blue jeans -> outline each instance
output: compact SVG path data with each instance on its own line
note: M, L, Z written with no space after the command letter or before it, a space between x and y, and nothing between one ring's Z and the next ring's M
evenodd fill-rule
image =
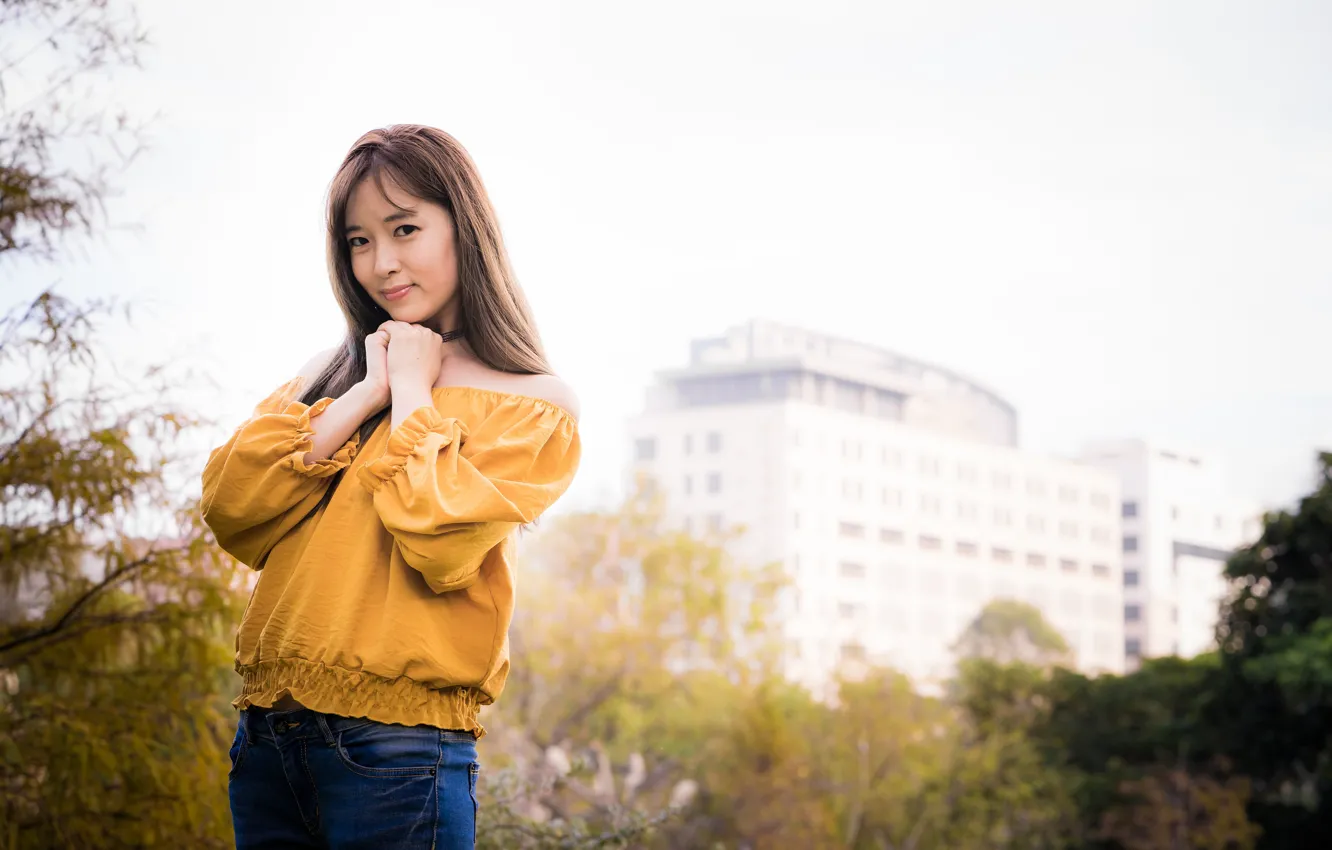
M250 707L242 711L230 753L229 793L237 850L274 850L297 847L324 850L388 850L449 850L474 847L477 809L476 784L479 771L474 734L425 726L406 726L326 714L307 709L280 711Z

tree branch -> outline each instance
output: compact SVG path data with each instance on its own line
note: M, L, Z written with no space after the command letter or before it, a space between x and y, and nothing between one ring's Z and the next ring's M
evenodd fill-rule
M45 627L15 638L0 642L0 657L26 645L54 636L70 625L74 618L98 596L113 585L131 573L151 564L158 556L170 554L180 554L188 552L188 545L164 550L151 550L144 556L129 562L110 572L100 581L91 587L73 603L57 621Z

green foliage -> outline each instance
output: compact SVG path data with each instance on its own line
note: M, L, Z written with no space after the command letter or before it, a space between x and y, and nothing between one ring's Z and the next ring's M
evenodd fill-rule
M160 372L130 383L106 378L96 366L105 357L96 344L97 321L107 313L105 305L77 305L48 292L0 321L0 374L18 378L0 389L0 661L6 687L0 691L0 785L5 789L2 815L9 847L73 847L226 846L231 826L225 798L226 746L234 716L217 697L230 665L230 632L244 605L234 565L210 545L191 499L179 496L170 485L175 441L194 421L170 406Z
M113 109L113 92L98 91L107 84L106 73L117 67L136 66L147 36L138 25L133 4L112 0L6 0L0 4L0 258L18 256L53 258L60 239L71 231L92 232L113 189L110 176L129 165L142 148L143 130L127 113Z
M1069 659L1069 647L1061 634L1046 621L1038 609L1028 603L1009 599L996 599L987 604L962 634L953 649L963 658L983 658L1001 663L1020 662L1042 664L1064 662Z
M1233 594L1224 607L1218 635L1222 651L1222 673L1216 691L1216 718L1230 730L1232 744L1228 752L1239 771L1253 778L1255 802L1250 808L1265 828L1264 846L1319 847L1312 836L1332 834L1332 689L1332 668L1327 663L1332 625L1332 453L1321 454L1317 488L1301 500L1296 510L1269 514L1260 539L1237 553L1226 566Z

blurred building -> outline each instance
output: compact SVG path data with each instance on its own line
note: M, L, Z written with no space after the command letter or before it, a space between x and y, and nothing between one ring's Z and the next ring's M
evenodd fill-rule
M1214 648L1219 605L1225 593L1224 563L1235 549L1259 536L1262 511L1257 503L1228 495L1224 472L1216 462L1193 451L1151 444L1140 439L1091 444L1083 452L1082 459L1116 473L1122 484L1125 646L1128 667L1135 668L1142 657L1173 655L1189 657Z
M630 423L631 475L648 475L665 497L669 520L701 535L740 523L747 530L733 551L750 562L782 561L794 580L783 609L788 674L818 690L840 666L890 664L928 688L951 675L953 643L988 600L1001 597L1030 601L1067 637L1077 666L1088 671L1122 671L1124 661L1119 480L1113 470L1024 452L1017 445L1017 413L1001 396L960 375L876 347L755 320L717 337L693 341L688 367L660 373L642 413Z

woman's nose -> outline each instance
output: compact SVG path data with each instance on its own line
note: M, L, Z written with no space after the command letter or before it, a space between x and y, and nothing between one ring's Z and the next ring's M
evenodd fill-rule
M385 277L394 272L400 270L400 261L396 252L391 245L377 249L375 269L377 275L381 277Z

